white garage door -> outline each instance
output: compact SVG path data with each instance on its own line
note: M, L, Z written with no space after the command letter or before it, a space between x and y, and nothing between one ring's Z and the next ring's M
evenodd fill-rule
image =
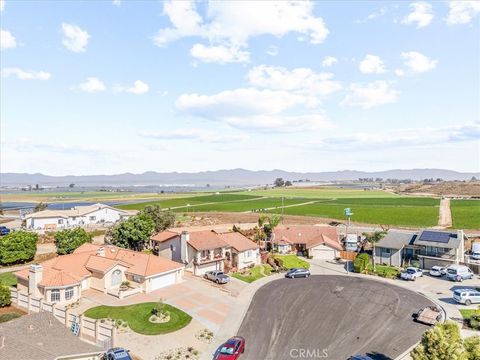
M152 291L171 285L175 284L176 277L176 273L174 272L172 273L167 274L163 275L160 275L156 277L151 279L151 291Z
M314 250L313 248L312 254L313 258L317 259L332 260L335 258L335 251L330 249L324 249L326 248L320 249L315 248Z

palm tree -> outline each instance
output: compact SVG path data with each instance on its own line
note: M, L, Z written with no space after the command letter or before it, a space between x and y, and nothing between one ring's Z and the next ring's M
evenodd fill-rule
M258 237L259 239L264 241L265 242L271 240L272 234L273 234L273 230L278 226L282 219L282 217L277 215L272 215L270 216L263 214L259 217L258 222L258 226L259 230Z
M383 229L381 230L383 231L376 231L372 233L365 233L361 234L366 237L364 238L371 244L373 248L372 253L372 259L373 271L375 271L375 245L387 234L387 230Z

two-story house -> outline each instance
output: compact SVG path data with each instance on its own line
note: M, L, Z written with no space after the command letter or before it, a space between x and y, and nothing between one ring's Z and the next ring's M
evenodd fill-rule
M239 233L218 233L212 230L192 231L186 231L178 232L167 230L153 235L150 240L153 242L155 251L162 257L183 263L187 271L192 271L194 275L203 275L205 272L215 270L224 270L225 263L228 263L230 268L235 268L240 269L260 263L260 254L258 245L246 237Z
M375 251L375 261L378 263L384 263L394 266L405 266L410 264L414 261L418 261L422 268L430 268L436 265L447 266L453 264L458 264L464 261L464 254L465 250L464 245L466 238L462 230L450 231L423 230L419 232L409 232L390 230L385 237L376 244Z

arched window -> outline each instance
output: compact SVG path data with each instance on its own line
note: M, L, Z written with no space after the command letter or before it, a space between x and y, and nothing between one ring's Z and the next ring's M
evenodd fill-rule
M60 290L58 289L54 289L52 290L51 291L51 302L59 302L60 300Z
M72 299L74 295L74 288L72 287L68 287L67 289L66 287L65 294L65 299L68 300Z
M115 270L112 274L111 281L111 285L114 286L120 285L122 281L122 274L120 270Z

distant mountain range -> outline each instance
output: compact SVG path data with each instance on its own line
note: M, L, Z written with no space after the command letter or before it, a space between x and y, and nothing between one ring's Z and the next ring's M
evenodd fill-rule
M162 186L169 185L173 186L188 185L202 187L208 184L215 186L249 186L270 184L278 177L291 181L308 179L313 182L346 181L356 180L360 178L405 179L421 180L427 178L450 180L469 180L474 176L480 179L480 173L465 173L441 169L429 169L393 170L370 172L348 170L329 172L310 172L306 173L277 170L270 170L254 171L242 169L223 170L189 173L182 173L176 172L162 173L149 171L141 174L128 173L113 175L51 176L38 173L33 174L19 173L6 173L0 174L0 186L23 186L39 184L41 186L67 186L72 183L76 186Z

